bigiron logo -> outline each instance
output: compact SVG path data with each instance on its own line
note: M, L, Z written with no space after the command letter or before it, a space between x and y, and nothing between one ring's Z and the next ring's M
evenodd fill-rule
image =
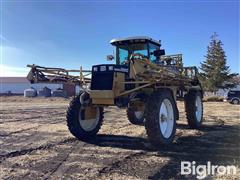
M206 162L208 163L204 165L199 165L194 161L191 162L187 161L181 161L181 175L196 175L197 180L198 179L202 179L205 178L210 175L230 175L230 174L232 175L236 174L236 166L232 165L225 166L221 165L212 165L210 161Z

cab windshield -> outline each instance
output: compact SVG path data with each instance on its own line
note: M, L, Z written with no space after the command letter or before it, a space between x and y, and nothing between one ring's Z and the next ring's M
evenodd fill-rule
M133 44L119 45L117 49L117 64L126 64L127 60L130 58L131 54L134 54L139 53L147 57L147 58L149 57L148 54L148 45L145 43L135 43Z

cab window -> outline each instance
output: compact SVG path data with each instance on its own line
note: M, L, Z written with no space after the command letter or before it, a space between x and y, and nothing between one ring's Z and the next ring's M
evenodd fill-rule
M121 48L119 48L119 60L120 64L123 64L128 58L128 50Z
M131 54L135 54L139 53L146 57L147 59L148 57L148 45L145 43L133 43L135 44L130 44L122 45L118 46L118 48L117 53L118 51L117 59L117 63L120 64L125 64L128 59L130 58Z
M156 50L160 49L159 46L155 45L151 43L149 43L149 49L150 57L150 61L155 62L157 62L158 61L156 57L157 56L154 56L153 52Z
M148 58L148 49L147 44L140 43L138 44L132 44L134 45L130 47L130 53L133 54L138 54L138 53L143 55Z

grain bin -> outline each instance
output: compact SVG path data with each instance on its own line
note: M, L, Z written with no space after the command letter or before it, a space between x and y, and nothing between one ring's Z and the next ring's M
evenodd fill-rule
M58 90L54 90L52 93L52 96L55 97L67 97L67 92L61 89L56 89Z
M24 97L33 97L37 96L37 92L36 89L35 89L31 87L32 88L26 89L24 91Z
M46 87L42 88L44 89L39 90L38 96L43 97L50 97L51 95L51 89L50 89Z

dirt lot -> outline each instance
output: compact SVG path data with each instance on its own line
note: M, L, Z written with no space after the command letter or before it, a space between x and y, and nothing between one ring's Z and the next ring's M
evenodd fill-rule
M65 114L69 99L26 99L22 97L1 97L0 144L0 179L58 179L62 178L69 179L173 179L192 179L197 176L180 176L180 161L196 161L196 164L205 164L210 160L212 164L219 165L233 165L237 166L237 175L216 176L208 177L210 179L238 179L240 175L240 145L239 141L240 131L240 106L230 104L223 102L218 102L204 103L204 126L199 130L190 130L187 125L183 107L183 103L179 102L180 119L178 123L176 136L173 144L169 146L156 150L149 144L145 134L145 130L143 126L134 126L129 123L125 115L125 110L120 110L114 107L105 108L105 120L101 130L96 139L88 143L79 141L72 136L67 129L65 121Z

